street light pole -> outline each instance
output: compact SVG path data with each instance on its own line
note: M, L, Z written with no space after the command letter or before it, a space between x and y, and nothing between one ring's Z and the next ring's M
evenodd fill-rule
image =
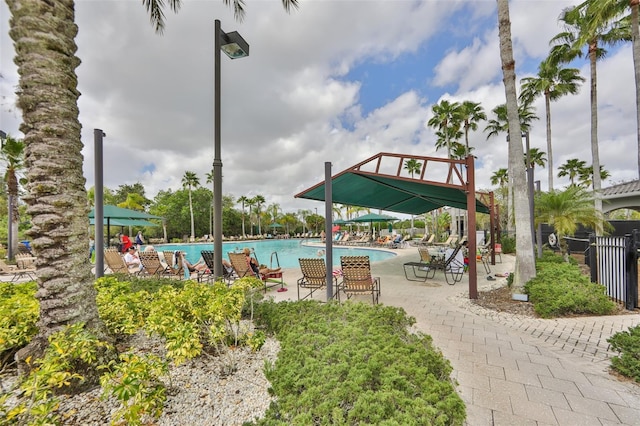
M249 47L245 40L236 32L233 32L228 34L222 31L220 21L215 19L214 32L214 149L213 172L213 219L214 255L214 279L218 279L223 276L222 259L222 173L221 146L221 116L220 112L221 102L221 57L220 53L222 49L228 57L232 59L241 58L249 55Z

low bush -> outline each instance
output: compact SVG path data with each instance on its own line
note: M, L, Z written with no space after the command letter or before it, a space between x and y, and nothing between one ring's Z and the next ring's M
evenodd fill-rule
M36 324L39 318L39 304L35 297L37 286L36 282L20 283L2 282L0 285L0 368L12 362L15 351L27 344L37 332L37 328Z
M588 277L581 273L578 267L573 264L555 260L558 256L553 257L547 255L537 262L537 276L525 284L524 290L529 296L529 301L533 303L535 312L543 318L549 318L577 314L607 315L613 313L616 307L615 303L610 300L606 293L604 286L596 283L591 283Z
M462 425L466 416L464 403L457 394L450 376L452 366L433 346L431 336L409 333L408 329L415 321L399 308L369 305L360 303L328 304L307 301L288 303L261 302L256 311L256 322L278 336L281 347L276 364L267 367L266 373L277 399L268 410L264 418L256 421L258 425L318 424L407 424Z
M612 368L621 374L634 380L640 383L640 324L631 328L627 331L618 332L607 340L611 345L612 349L620 354L611 358L611 363Z

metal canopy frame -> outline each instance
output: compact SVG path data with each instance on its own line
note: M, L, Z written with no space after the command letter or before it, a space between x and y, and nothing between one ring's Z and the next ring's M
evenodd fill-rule
M295 195L295 197L321 201L325 201L325 186L330 182L331 189L330 202L352 205L401 213L418 215L446 206L468 210L468 229L476 230L475 212L490 213L491 229L491 245L495 242L495 224L494 203L493 193L475 193L475 173L473 156L469 156L464 159L452 159L381 152L334 175L329 182L321 182ZM477 298L476 262L469 262L469 296L472 300ZM405 160L416 160L420 165L420 172L412 176L405 167ZM476 232L468 232L468 248L470 253L476 253Z

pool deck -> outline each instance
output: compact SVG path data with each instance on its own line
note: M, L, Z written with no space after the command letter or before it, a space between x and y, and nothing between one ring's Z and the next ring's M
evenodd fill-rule
M403 263L419 260L417 248L396 249L397 257L372 264L373 275L382 278L380 303L403 308L410 315L416 318L414 329L432 336L434 344L453 365L452 378L458 382L458 391L467 406L467 425L475 426L490 425L640 425L640 386L609 374L610 358L617 354L610 350L607 337L640 323L640 313L614 316L543 319L525 317L487 310L468 301L468 276L454 285L447 285L440 271L434 279L423 282L407 281L403 271ZM288 291L279 293L271 289L266 295L277 301L297 299L296 280L302 276L299 269L286 269L284 275ZM505 278L488 281L484 269L478 264L478 291L507 284ZM503 262L491 267L493 273L513 272L515 257L511 255L502 255ZM315 299L325 300L326 293L320 293ZM361 301L370 303L371 298L362 296Z

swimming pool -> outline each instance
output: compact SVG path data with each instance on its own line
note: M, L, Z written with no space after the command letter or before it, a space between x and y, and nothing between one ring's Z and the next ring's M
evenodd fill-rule
M312 247L302 245L303 240L293 239L278 239L276 240L247 241L223 242L223 258L228 260L228 252L240 251L246 247L253 249L259 262L268 266L276 267L276 258L272 253L276 252L281 268L299 268L298 258L309 257L318 257L318 251L323 247ZM371 263L395 257L395 254L387 251L375 250L352 246L333 246L333 265L340 265L340 256L349 255L369 255ZM185 252L189 262L194 263L200 259L202 250L213 250L213 243L193 243L191 244L164 244L155 246L157 251L171 250L181 250ZM305 243L309 241L304 239Z

